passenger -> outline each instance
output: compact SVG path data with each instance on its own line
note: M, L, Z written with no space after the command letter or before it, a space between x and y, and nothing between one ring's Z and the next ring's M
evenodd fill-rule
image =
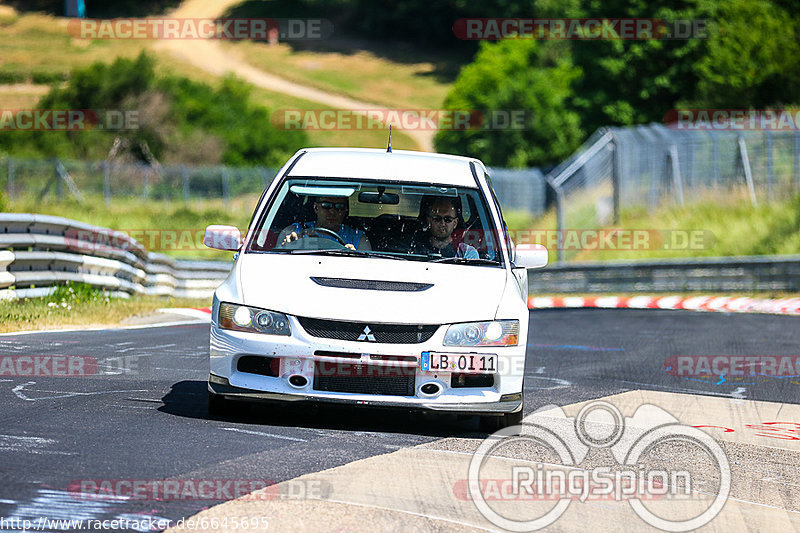
M457 242L455 235L458 226L463 226L459 199L455 197L429 197L423 199L422 210L422 216L425 230L417 234L411 243L411 253L423 255L439 254L443 257L460 257L470 259L479 259L479 254L475 248L462 242Z
M334 232L342 238L347 248L354 250L371 251L371 246L367 237L364 232L343 223L349 212L349 199L345 197L319 197L313 203L313 209L316 215L316 221L311 221L304 223L294 223L283 229L277 239L279 246L283 246L300 238L305 235L311 235L337 241L334 237L326 232L315 232L313 228L323 228Z

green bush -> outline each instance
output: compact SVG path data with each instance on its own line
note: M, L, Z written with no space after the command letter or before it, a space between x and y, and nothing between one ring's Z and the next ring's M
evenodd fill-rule
M105 159L116 138L127 140L133 157L147 162L147 149L160 161L167 163L249 165L279 166L297 149L309 143L304 131L279 131L269 122L269 110L251 103L249 86L233 78L225 78L217 88L176 76L156 77L153 58L143 53L134 59L118 58L112 64L98 63L72 71L66 86L56 85L40 101L38 107L44 109L75 109L98 110L101 121L106 110L138 113L136 127L124 130L104 130L100 128L67 132L13 132L0 135L0 146L22 154L79 159Z

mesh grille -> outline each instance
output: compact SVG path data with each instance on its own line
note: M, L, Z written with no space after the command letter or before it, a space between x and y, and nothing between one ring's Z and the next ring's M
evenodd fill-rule
M339 340L399 344L416 344L425 342L431 338L439 326L435 325L404 325L370 324L328 320L297 317L300 323L306 332L315 337L334 339ZM369 333L364 332L369 327Z
M310 277L314 282L320 285L331 287L355 289L376 290L389 291L412 292L425 291L434 285L432 284L394 281L372 280L318 277Z
M399 396L415 396L415 368L387 367L354 364L344 364L340 363L326 364L322 362L316 362L313 389L320 391Z

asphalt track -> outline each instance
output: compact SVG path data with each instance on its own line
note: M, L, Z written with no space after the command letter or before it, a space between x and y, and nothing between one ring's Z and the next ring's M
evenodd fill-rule
M100 500L77 497L69 488L88 480L264 480L280 483L367 459L424 447L477 446L486 435L477 431L477 420L350 408L297 408L251 407L228 419L209 417L206 407L208 324L189 324L180 326L0 336L0 355L89 356L99 362L96 374L72 377L0 376L0 519L20 518L47 526L43 519L74 518L107 519L153 517L176 521L224 501L195 498L105 498ZM648 310L584 310L532 311L525 385L526 413L547 405L565 406L631 391L677 393L756 404L753 400L800 405L800 377L788 375L702 377L673 375L670 356L797 356L800 350L800 330L797 317ZM760 503L797 513L797 488ZM719 423L725 413L711 409L702 424L728 426L735 422ZM800 423L783 433L786 441L800 441ZM295 529L272 519L271 532ZM797 470L782 473L798 485ZM782 462L781 467L798 463L795 456ZM742 460L756 461L752 453Z

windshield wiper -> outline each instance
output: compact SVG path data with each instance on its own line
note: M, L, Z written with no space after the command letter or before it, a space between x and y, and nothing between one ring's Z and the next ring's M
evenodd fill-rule
M340 249L305 250L289 250L288 252L292 254L303 255L337 255L346 256L369 257L376 257L392 259L407 260L406 255L396 255L385 253L371 251L355 250L347 248Z
M479 265L500 265L500 262L495 260L480 258L447 257L443 257L441 258L433 259L429 262L438 263L466 264Z

